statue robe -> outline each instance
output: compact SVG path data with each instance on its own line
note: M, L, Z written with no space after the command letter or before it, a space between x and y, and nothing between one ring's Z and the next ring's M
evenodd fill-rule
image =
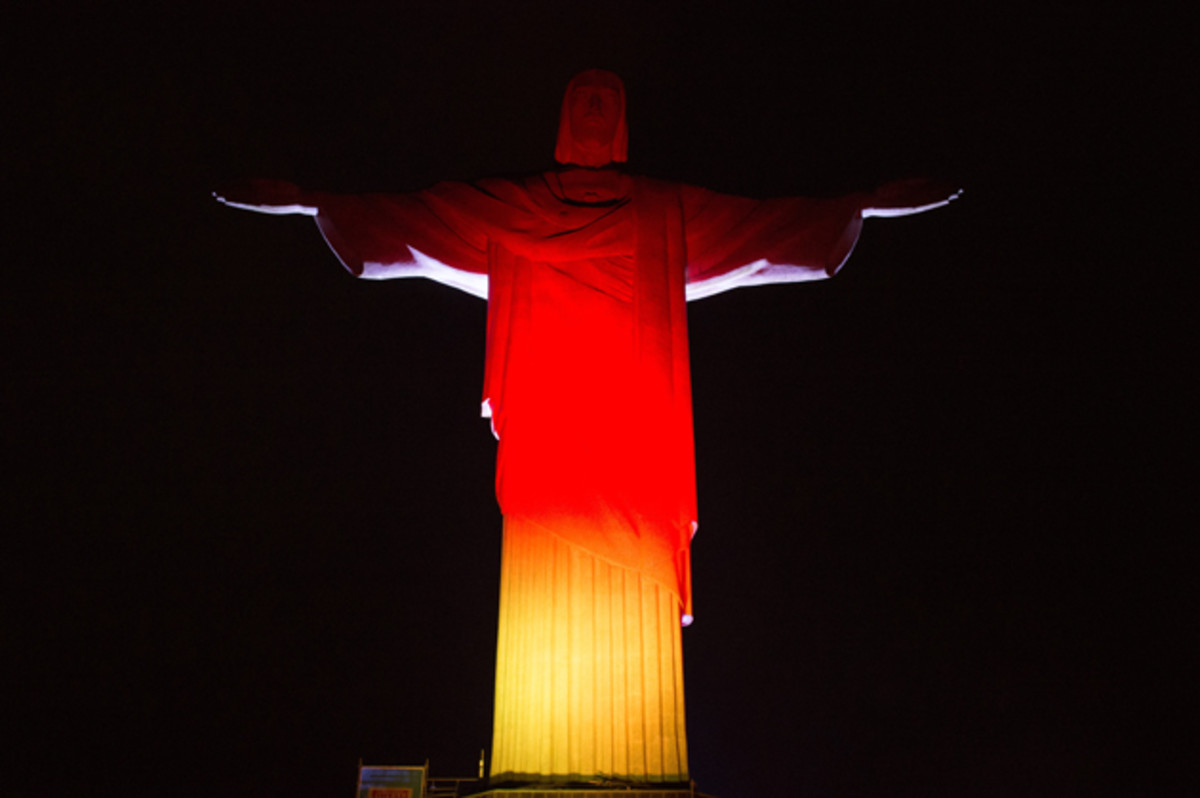
M746 285L819 279L833 274L849 255L861 227L858 198L752 200L645 178L621 176L621 189L600 203L579 203L567 199L554 172L519 180L492 179L471 183L444 183L410 195L323 196L316 222L331 247L353 275L375 279L422 275L489 299L483 408L499 441L495 491L504 517L532 523L602 560L642 574L671 592L686 623L691 615L689 544L697 523L685 301Z
M350 272L368 278L424 276L489 299L483 407L499 440L496 489L504 524L491 778L500 783L567 783L600 778L635 783L686 783L688 776L680 622L691 616L689 544L697 523L685 301L743 285L815 279L833 274L848 256L861 226L859 199L754 201L681 185L617 175L610 192L586 204L569 199L559 172L524 179L441 184L410 195L322 196L316 222Z

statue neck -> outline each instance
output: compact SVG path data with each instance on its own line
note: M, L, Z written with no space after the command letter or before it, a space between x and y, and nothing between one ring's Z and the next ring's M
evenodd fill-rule
M568 202L586 204L599 204L615 202L628 196L630 187L630 177L614 169L594 169L568 166L551 174L549 182L555 194Z

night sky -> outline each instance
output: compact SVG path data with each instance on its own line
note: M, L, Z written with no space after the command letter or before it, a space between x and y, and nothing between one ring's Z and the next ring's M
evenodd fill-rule
M1164 288L1197 260L1162 250L1168 215L1185 208L1159 187L1195 187L1196 84L1176 21L1144 10L1124 17L1020 7L809 5L771 16L745 3L211 3L192 13L172 4L108 13L60 8L9 27L21 65L5 79L8 251L4 281L6 520L6 715L21 741L8 749L4 794L350 795L358 764L431 764L435 776L471 776L490 736L501 519L491 490L495 444L479 414L486 303L428 281L358 282L342 270L309 219L240 213L211 201L214 187L258 175L337 192L417 190L437 181L549 169L562 89L577 70L603 66L623 76L629 97L630 171L748 196L836 196L909 175L947 178L966 190L952 207L912 218L871 220L843 273L822 283L739 290L690 305L700 522L693 548L696 621L684 634L691 771L701 790L718 796L1173 795L1189 737L1163 733L1196 713L1195 687L1179 688L1172 640L1197 636L1184 539L1159 510L1185 488L1159 461L1164 446L1195 462L1180 420L1195 394L1182 379L1192 346L1179 341L1189 294Z

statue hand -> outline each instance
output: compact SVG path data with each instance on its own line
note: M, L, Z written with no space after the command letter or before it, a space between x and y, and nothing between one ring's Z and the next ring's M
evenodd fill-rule
M318 210L309 193L302 190L296 185L286 181L269 179L252 179L231 184L213 192L213 196L217 201L232 207L275 215L299 214L315 216Z
M960 196L963 191L946 182L923 178L916 178L889 182L878 188L865 199L861 213L863 217L893 217L918 213L946 205Z

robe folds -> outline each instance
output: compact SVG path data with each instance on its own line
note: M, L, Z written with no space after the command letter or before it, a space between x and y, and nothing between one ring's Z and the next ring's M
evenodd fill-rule
M495 491L503 515L539 526L599 559L639 573L670 591L686 619L691 613L689 546L697 521L689 370L686 301L741 286L818 279L834 274L849 255L861 228L860 198L752 200L640 177L622 176L613 195L594 202L572 201L553 172L518 180L492 179L469 183L441 183L425 191L400 195L322 196L316 223L348 271L364 278L428 277L488 299L487 346L483 406L499 441Z

